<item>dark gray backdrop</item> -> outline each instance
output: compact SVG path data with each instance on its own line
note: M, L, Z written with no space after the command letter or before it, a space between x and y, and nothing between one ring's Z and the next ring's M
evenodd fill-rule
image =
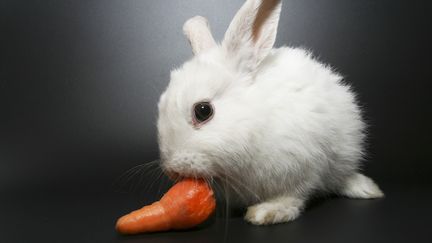
M128 210L143 204L142 199L147 198L145 190L127 190L127 194L119 194L116 179L129 168L158 158L156 131L156 106L159 96L169 82L169 71L192 56L190 48L182 33L182 25L186 19L198 14L208 17L215 38L220 41L232 17L244 1L239 0L139 1L35 1L3 0L0 4L0 198L0 209L10 214L0 223L9 224L7 238L11 241L25 241L18 229L43 222L41 228L49 228L64 220L71 228L78 227L82 237L72 238L74 242L124 240L111 232L111 220ZM427 1L363 1L329 0L325 1L285 0L276 45L301 46L310 49L322 61L335 67L356 90L369 124L369 157L364 166L366 173L388 189L428 187L431 173L430 146L431 103L430 82L431 8ZM101 222L95 226L103 232L95 235L79 227L82 214L73 213L65 217L57 216L65 210L90 211L100 205L94 198L108 194L113 203L87 220ZM35 202L46 207L33 206L32 210L41 212L32 214L32 221L15 221L12 213ZM64 229L51 236L38 228L32 231L36 238L60 241L58 237L72 233ZM140 181L135 177L121 184L145 185L154 179L149 173ZM59 199L69 194L79 203L72 207ZM94 205L90 206L87 198L92 198ZM160 195L160 189L151 196Z

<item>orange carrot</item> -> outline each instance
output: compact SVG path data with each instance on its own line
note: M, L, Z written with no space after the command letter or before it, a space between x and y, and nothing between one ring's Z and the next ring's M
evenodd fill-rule
M184 179L173 186L159 201L132 212L118 219L116 226L116 230L123 234L132 234L148 232L165 231L175 229L185 229L193 227L203 222L214 212L216 204L213 192L207 183L201 179Z

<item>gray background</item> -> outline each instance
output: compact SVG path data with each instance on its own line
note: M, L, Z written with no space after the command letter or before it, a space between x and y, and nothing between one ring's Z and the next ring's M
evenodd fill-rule
M112 229L113 220L121 214L157 198L170 183L155 169L149 173L142 171L121 177L123 173L132 167L158 158L156 131L157 100L169 81L169 71L193 56L190 48L182 33L182 25L188 18L198 14L208 17L215 39L221 40L230 20L244 1L239 0L137 1L92 0L88 1L36 1L2 0L0 4L0 191L0 208L5 216L0 221L6 227L0 227L0 238L4 235L9 242L26 242L31 236L34 242L38 240L84 242L102 242L130 240L116 236ZM369 125L368 158L363 169L383 186L385 191L398 191L402 188L411 193L424 187L429 188L431 167L430 152L431 97L430 82L431 6L425 1L409 1L284 0L276 45L300 46L312 50L318 59L333 66L355 89ZM157 235L151 240L195 239L208 240L208 235L221 236L225 230L215 226L210 231L186 232L166 238ZM233 233L240 227L251 227L234 217ZM88 232L85 228L92 225L100 231ZM398 236L385 235L383 239L403 239ZM427 199L409 202L419 206ZM289 225L283 225L280 237L285 237L284 232ZM21 228L31 231L27 234L18 233ZM46 228L54 228L55 234L46 232ZM21 212L19 221L15 219L17 211ZM388 196L386 203L395 202ZM396 198L403 199L404 195L397 194ZM369 240L367 232L361 234ZM86 218L89 225L81 223ZM242 234L254 235L254 231ZM103 209L92 211L103 205Z

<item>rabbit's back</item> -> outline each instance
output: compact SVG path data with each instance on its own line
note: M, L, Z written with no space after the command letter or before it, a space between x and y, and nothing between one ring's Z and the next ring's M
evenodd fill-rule
M304 190L319 188L331 190L349 175L357 169L362 156L362 147L364 136L364 124L362 120L360 110L355 100L355 96L348 85L342 83L342 77L332 71L329 67L318 62L306 50L283 47L274 50L262 63L249 93L250 103L257 107L257 114L263 114L261 121L262 134L261 145L261 160L268 161L269 159L281 170L280 174L287 179L294 185L298 185L299 181L305 181Z

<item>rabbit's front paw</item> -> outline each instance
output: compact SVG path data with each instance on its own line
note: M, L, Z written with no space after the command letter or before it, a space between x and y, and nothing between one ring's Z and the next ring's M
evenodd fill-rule
M303 207L303 200L291 197L282 197L269 201L261 203L248 207L247 212L244 219L253 224L258 225L266 225L286 222L291 221L297 218L300 214Z

